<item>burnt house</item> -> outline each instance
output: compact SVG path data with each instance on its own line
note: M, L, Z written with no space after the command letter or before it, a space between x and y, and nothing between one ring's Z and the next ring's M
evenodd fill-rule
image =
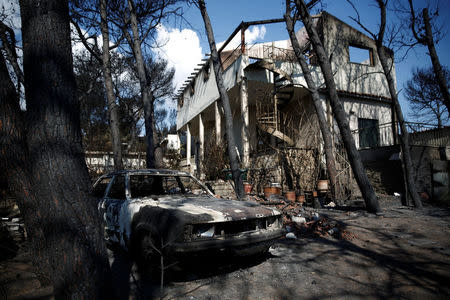
M251 44L246 44L246 31L250 26L284 21L280 19L254 22L244 22L240 24L219 51L224 72L224 83L228 93L233 114L234 135L243 168L262 170L264 175L255 171L253 180L285 181L289 175L286 169L290 169L295 185L305 189L313 189L314 180L321 176L323 159L321 139L313 105L303 74L293 52L290 40L282 40ZM340 99L348 116L350 127L354 134L356 146L360 149L394 145L395 141L395 115L388 88L376 51L375 41L327 12L314 16L314 21L330 59ZM186 133L186 157L184 163L188 170L193 171L198 163L204 159L206 142L214 136L216 144L222 144L225 132L224 119L212 65L209 58L205 58L187 79L177 94L177 131ZM326 94L321 91L321 100L333 137L341 184L348 186L351 173ZM324 86L322 74L307 36L306 30L302 28L295 33L300 43L304 48L317 86ZM241 42L237 48L228 50L227 43L237 36ZM394 75L393 53L390 51ZM280 153L284 155L286 159L280 158Z

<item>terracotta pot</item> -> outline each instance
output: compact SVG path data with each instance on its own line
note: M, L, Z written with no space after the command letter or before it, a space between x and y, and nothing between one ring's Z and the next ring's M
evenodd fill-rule
M267 198L271 195L275 194L279 194L281 193L281 189L278 187L271 186L268 186L264 187L264 194L265 198Z
M295 202L296 198L295 193L295 191L286 191L284 195L287 200L291 202Z
M243 186L244 186L244 190L245 194L250 194L253 188L252 184L248 183L244 183Z
M297 199L296 197L297 202L302 203L306 202L305 201L305 195L297 195Z
M328 180L318 180L317 186L317 190L320 191L327 191L328 189L329 184Z

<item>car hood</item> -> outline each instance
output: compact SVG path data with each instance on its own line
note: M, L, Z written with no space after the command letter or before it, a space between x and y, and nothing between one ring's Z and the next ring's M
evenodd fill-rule
M192 215L197 216L198 222L219 222L237 220L241 220L253 218L257 218L280 214L280 212L273 208L265 207L253 202L222 199L209 196L175 196L171 195L152 199L153 198L145 198L132 200L131 203L140 207L145 206L154 206L167 209L172 209ZM195 220L192 220L195 224Z
M132 224L145 223L151 223L160 231L167 230L164 228L182 228L183 224L211 223L250 219L270 216L281 215L279 211L273 208L262 206L256 203L245 201L240 201L215 198L211 196L193 196L167 195L169 196L140 198L127 201L122 205L119 215L119 229L122 234L121 241L121 245L126 245L126 241L130 237ZM155 220L173 220L167 223Z

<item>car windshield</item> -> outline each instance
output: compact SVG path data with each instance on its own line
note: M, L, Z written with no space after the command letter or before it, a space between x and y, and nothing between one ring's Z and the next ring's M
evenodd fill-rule
M202 186L191 177L187 176L174 176L146 174L130 174L130 188L131 198L137 198L150 196L167 195L207 195L208 193Z

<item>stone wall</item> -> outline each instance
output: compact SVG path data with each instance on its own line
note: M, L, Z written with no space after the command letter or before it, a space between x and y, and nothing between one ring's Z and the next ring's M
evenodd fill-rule
M225 180L219 180L215 181L209 181L205 182L206 186L211 189L212 189L215 195L225 198L229 198L236 199L236 193L235 195L233 184L231 180L223 181Z
M415 182L417 190L424 198L428 198L440 201L440 197L433 195L433 190L443 190L438 193L445 196L444 186L443 182L447 182L447 194L448 192L448 167L442 169L442 166L448 166L450 159L450 147L418 146L411 146L411 152L415 174ZM399 156L400 148L397 144L396 146L382 147L374 149L360 150L361 157L365 166L370 180L378 194L387 194L391 195L395 192L404 193L403 178L403 172ZM432 175L436 173L440 173L437 175Z

